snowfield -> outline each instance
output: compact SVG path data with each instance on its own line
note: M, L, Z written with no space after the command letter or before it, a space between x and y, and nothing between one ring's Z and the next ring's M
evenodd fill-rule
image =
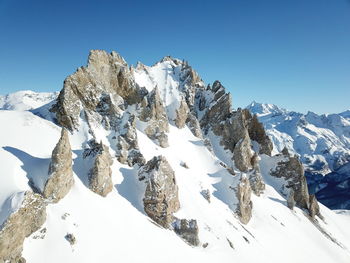
M158 155L164 155L175 172L176 183L179 189L180 210L174 215L180 218L197 219L199 230L200 247L191 247L172 231L160 227L147 216L143 209L144 183L139 181L137 176L138 166L131 167L119 163L113 156L112 175L114 189L104 198L94 193L86 187L87 173L80 156L87 140L92 136L87 133L87 125L82 118L80 129L69 136L73 154L74 185L69 194L56 204L49 204L47 208L47 220L40 230L25 239L22 256L30 263L71 263L82 262L86 263L107 262L212 262L289 262L350 263L350 216L346 211L333 211L320 204L321 213L324 219L317 217L315 222L309 219L307 212L297 208L290 210L287 206L285 197L281 195L279 181L269 175L274 164L271 157L263 155L259 157L261 170L266 186L264 193L259 197L252 194L253 210L252 220L246 225L242 224L234 212L237 202L235 192L229 187L237 184L238 177L231 174L221 165L226 153L215 155L208 150L201 139L195 137L187 126L180 130L170 122L169 147L161 148L145 135L141 120L136 124L139 147L147 161ZM30 190L28 183L30 179L39 182L46 178L52 151L59 139L61 128L52 122L38 116L48 116L45 106L38 110L30 111L26 110L40 107L42 100L38 98L39 102L29 102L25 106L7 106L0 110L0 208L0 224L4 221L10 213L18 209L23 191ZM134 73L136 82L151 90L157 86L164 100L169 116L173 115L182 97L175 91L179 84L179 72L169 72L169 61L165 60L146 70L136 69ZM97 135L107 146L111 146L106 138L108 134L101 127L97 126L93 128ZM73 234L77 242L72 245L64 237L68 234ZM203 191L207 191L212 195L209 203L203 196ZM213 145L215 154L220 152L219 145ZM113 147L109 147L111 155L115 156Z

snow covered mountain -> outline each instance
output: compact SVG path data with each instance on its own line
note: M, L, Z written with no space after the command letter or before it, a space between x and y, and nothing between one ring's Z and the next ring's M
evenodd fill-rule
M135 68L129 66L119 54L95 50L89 54L88 65L80 68L65 80L64 85L57 99L30 111L0 110L0 161L0 262L118 262L253 262L307 262L311 257L318 262L350 262L350 241L349 214L345 211L333 211L318 203L314 195L309 195L302 166L298 159L285 150L281 153L272 153L272 144L260 122L246 110L232 110L231 96L219 82L206 86L196 72L184 61L166 57L151 67L139 63Z
M47 92L40 92L40 93L27 90L25 91L20 91L13 93L5 95L0 95L0 110L13 110L22 111L34 109L42 106L54 100L58 96L58 92L49 93Z
M299 155L304 165L309 184L311 191L316 193L317 198L326 205L334 209L350 209L350 186L349 182L350 178L350 110L339 114L326 114L320 115L310 112L304 115L300 113L285 110L271 104L263 104L254 102L246 107L254 114L257 114L259 120L263 123L267 133L273 141L275 151L281 151L285 145L291 153Z

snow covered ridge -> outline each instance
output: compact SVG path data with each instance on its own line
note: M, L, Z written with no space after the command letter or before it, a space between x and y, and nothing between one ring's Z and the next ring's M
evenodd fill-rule
M13 110L22 111L34 109L42 106L54 100L58 96L58 92L54 92L50 93L46 92L35 92L28 90L24 91L20 91L13 93L5 95L0 95L0 110Z
M303 163L307 173L309 185L318 198L326 205L334 209L350 209L350 201L349 189L350 171L349 167L350 159L350 118L349 111L337 114L328 114L318 115L309 111L306 115L300 113L288 111L280 108L272 104L265 104L253 102L246 107L254 114L257 114L258 118L263 124L274 145L275 151L281 151L285 146L291 153L299 155ZM328 175L324 177L318 175Z
M188 262L253 262L307 262L311 256L319 262L350 262L350 238L349 217L348 213L335 213L317 202L315 196L308 193L303 167L299 160L285 149L276 155L272 154L272 144L261 123L246 110L232 110L231 96L218 81L207 86L187 62L167 57L150 67L140 64L131 68L119 54L95 50L90 53L87 66L81 68L64 80L64 86L56 100L31 111L12 111L0 110L0 123L5 123L0 132L0 208L1 224L0 235L0 261L25 262Z

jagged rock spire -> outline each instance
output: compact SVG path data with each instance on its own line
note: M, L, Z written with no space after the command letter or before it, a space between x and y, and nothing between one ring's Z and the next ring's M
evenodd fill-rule
M72 166L72 154L71 147L69 141L68 131L62 127L61 136L57 144L52 153L51 162L49 168L49 176L46 182L42 193L45 198L53 202L57 202L65 196L70 190L74 183L73 173Z
M174 171L164 156L159 156L153 158L142 167L139 172L139 178L142 182L144 179L146 183L146 188L143 201L144 203L144 209L148 216L163 227L168 228L174 220L173 213L177 211L180 207L178 196L178 187L176 183Z

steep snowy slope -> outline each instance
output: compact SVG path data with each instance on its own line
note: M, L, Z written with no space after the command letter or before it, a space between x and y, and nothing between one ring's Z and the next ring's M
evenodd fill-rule
M263 123L266 130L273 142L275 150L280 151L286 146L290 152L297 154L300 156L306 170L309 186L311 191L316 193L319 200L326 205L334 209L350 209L349 197L350 159L350 116L348 111L338 114L334 114L318 115L309 111L306 115L300 113L287 111L271 104L264 104L253 102L247 107L252 113L257 114L259 120Z
M268 151L259 126L241 111L233 112L228 103L230 97L219 83L207 88L194 71L185 63L168 57L151 67L141 65L130 70L123 59L116 53L108 54L101 51L93 51L89 58L89 65L66 79L64 88L55 103L33 111L0 111L0 123L8 123L1 128L0 145L0 159L5 165L0 165L1 217L4 224L0 234L0 255L7 248L1 247L3 234L11 223L5 219L20 210L24 191L29 191L35 182L52 178L48 172L57 156L51 153L56 144L64 135L57 123L69 130L70 147L65 143L58 156L72 147L74 185L63 199L55 203L46 197L46 219L40 229L25 239L22 255L28 263L55 262L239 262L306 262L311 258L318 262L350 262L350 240L349 215L345 213L336 213L321 205L315 216L312 207L301 209L297 205L291 209L286 205L289 191L287 184L294 189L293 181L301 178L278 178L272 175L284 160L288 162L287 154L275 156L259 154L259 150ZM111 176L113 187L104 198L91 187L91 177L97 174L99 179L108 178L109 163L99 159L93 164L94 156L103 156L104 149L101 145L105 146L112 157ZM236 138L229 133L222 133L215 125L221 125L223 131L229 127L234 129L239 139L232 150L223 146ZM161 155L164 161L154 164L155 156ZM62 190L61 177L54 190ZM57 169L69 163L69 158L59 165ZM171 223L162 225L162 220L169 218ZM73 93L78 89L95 91ZM181 219L191 223L183 227ZM146 199L151 194L153 198L149 204ZM295 192L295 201L301 193ZM225 115L226 106L231 110ZM47 116L48 121L38 116ZM180 206L174 209L174 202ZM198 243L192 241L198 237Z
M28 90L26 91L20 91L13 93L5 95L0 95L0 110L15 110L22 111L34 109L46 104L57 98L58 92L54 92L50 93L46 92L41 92L39 93Z

